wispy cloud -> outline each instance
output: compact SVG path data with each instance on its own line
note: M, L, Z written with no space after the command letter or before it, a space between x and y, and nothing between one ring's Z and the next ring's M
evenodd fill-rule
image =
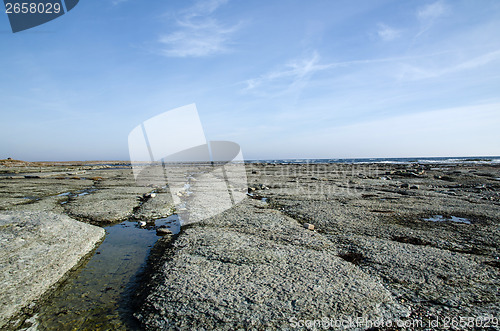
M111 0L112 5L115 6L121 5L123 3L131 1L129 0Z
M319 54L315 51L311 55L290 61L280 68L261 75L255 78L244 81L245 85L244 92L255 92L259 90L263 90L271 92L278 90L282 92L296 91L295 87L299 86L304 87L314 74L343 67L381 63L388 63L432 56L427 54L416 56L390 57L385 58L367 59L358 60L321 63Z
M187 17L188 16L194 17L195 16L201 16L211 14L215 11L222 5L226 4L229 0L208 0L206 1L201 1L197 2L194 6L184 11Z
M483 66L485 66L495 61L500 61L500 50L495 50L469 59L461 62L446 66L439 65L437 70L435 67L438 65L434 64L434 68L426 66L404 65L403 74L401 77L410 80L416 80L440 77L441 76L467 70L471 70ZM449 63L449 57L447 57Z
M447 13L448 8L447 7L444 3L443 1L438 1L433 3L432 3L418 9L417 12L417 18L421 20L433 20L442 16Z
M177 31L163 35L159 38L159 42L163 45L162 54L171 57L200 57L227 52L229 49L228 44L230 43L232 35L239 29L239 24L230 26L224 26L214 17L214 13L219 7L227 2L227 0L211 0L213 1L198 2L192 7L179 13L181 17L176 20Z
M319 64L319 56L317 52L313 52L310 56L304 57L290 61L281 68L267 73L255 78L250 79L245 81L246 85L243 91L250 91L262 87L269 88L271 84L280 86L282 90L287 90L294 86L297 86L306 80L315 72L327 69L332 65L328 64L325 65Z
M438 19L448 15L450 12L450 7L442 0L437 1L417 8L414 14L418 22L417 27L417 31L413 38L413 42L427 31L431 29ZM386 42L395 40L401 37L402 33L404 30L392 27L383 23L378 23L376 33L380 39Z
M418 38L419 37L430 29L434 24L437 19L447 15L449 11L449 7L441 0L435 2L419 8L416 13L416 18L420 21L421 25L420 30L414 38Z
M381 23L382 24L378 24L378 28L377 33L380 38L384 41L391 41L396 39L401 36L401 31L390 27L386 25Z

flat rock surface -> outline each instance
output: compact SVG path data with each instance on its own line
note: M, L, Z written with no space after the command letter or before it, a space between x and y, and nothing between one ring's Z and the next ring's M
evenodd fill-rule
M95 246L105 236L104 229L80 222L63 215L44 212L17 211L19 212L0 212L0 219L0 272L0 327L23 308L39 298L55 284L88 253L93 250Z
M1 323L5 323L13 314L16 318L9 321L9 328L15 328L22 324L24 320L39 308L57 287L52 285L63 279L66 272L79 264L80 259L87 254L104 235L104 229L84 224L90 223L104 226L126 220L140 219L150 221L171 215L173 208L172 200L164 179L154 173L148 176L158 181L158 186L150 185L138 185L135 180L130 165L121 163L79 162L44 163L31 163L16 160L0 163L0 213L5 212L3 219L6 223L0 227L2 251L10 252L1 259L2 274L0 278L3 288L0 292L0 307L6 302L10 302L6 309L2 308ZM154 198L146 198L150 192L158 192ZM21 315L25 306L29 307L27 314ZM19 222L15 226L8 222Z
M139 205L139 197L146 193L151 191L151 188L129 186L131 187L122 187L104 188L100 189L94 193L86 195L72 201L65 206L68 214L76 218L94 223L111 223L127 219L133 212L134 208Z
M411 164L394 165L386 164L311 164L295 165L249 164L247 168L250 198L223 213L185 227L171 245L162 245L162 254L156 253L157 259L149 261L151 271L139 297L140 305L136 315L146 329L218 328L223 329L252 328L292 328L294 320L313 321L325 318L337 320L360 317L373 321L378 319L428 322L446 319L472 318L476 320L494 317L498 318L500 279L500 169L498 165L456 164L429 165ZM314 224L314 231L304 228L304 224Z
M150 197L146 196L144 201L139 208L135 211L134 216L136 219L145 220L149 220L168 217L172 214L174 210L172 197L169 191L163 191L154 194L154 197Z
M320 235L303 228L296 221L273 210L263 209L263 203L248 199L232 210L186 229L171 248L171 259L166 262L154 282L138 316L147 329L182 328L232 329L240 327L283 327L289 325L290 318L320 318L325 315L345 317L355 315L373 319L403 317L409 312L399 305L385 288L373 277L340 258L336 247ZM254 216L255 211L260 211L258 218Z
M293 328L292 321L305 320L356 318L431 322L445 319L499 317L500 305L500 166L496 164L467 163L461 164L246 164L250 195L234 207L221 213L225 207L214 192L226 190L226 186L203 181L193 172L189 183L166 183L161 172L150 169L141 174L142 185L135 182L130 166L125 164L27 164L15 162L8 166L0 165L0 210L15 213L3 218L10 220L21 211L31 216L22 219L65 220L69 223L54 239L51 224L63 224L59 221L43 225L1 226L1 232L9 236L9 256L2 265L30 268L31 262L12 254L36 256L46 264L57 265L66 253L34 254L62 250L67 244L84 253L79 235L87 235L87 228L73 230L77 223L64 215L86 222L104 225L126 219L147 221L169 215L173 210L173 201L178 198L188 207L194 203L197 222L184 226L180 234L161 238L153 251L138 299L136 315L146 329L182 329ZM30 302L33 290L42 292L40 282L61 277L59 272L42 273L51 267L38 272L36 279L11 278L2 282L4 289L21 293L21 299L11 302ZM169 190L174 184L187 189L172 199ZM45 217L40 211L55 212L60 216ZM14 270L2 273L2 277L15 274ZM206 196L197 196L196 189Z
M108 165L68 166L46 165L39 168L39 176L35 176L32 167L0 167L3 173L0 177L0 210L18 210L45 211L65 214L84 222L103 225L123 221L133 217L144 220L149 220L168 216L172 214L173 208L173 202L169 190L166 186L165 179L155 173L151 175L147 183L153 182L156 178L159 185L139 185L135 182L131 167L121 165L114 168ZM146 195L152 192L158 192L155 198L147 199Z

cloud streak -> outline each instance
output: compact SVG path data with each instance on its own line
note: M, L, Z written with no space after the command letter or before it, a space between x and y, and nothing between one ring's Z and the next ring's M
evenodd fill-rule
M417 12L417 18L421 20L433 20L438 18L442 16L447 13L447 8L443 2L444 1L437 1L437 2L430 4L427 5L418 9Z
M466 70L470 70L484 66L496 61L500 61L500 50L496 50L469 59L461 62L457 64L446 66L439 66L440 69L435 69L427 68L420 66L409 65L405 65L405 67L403 75L405 79L412 80L416 80L434 78Z
M300 85L303 86L305 81L307 81L312 74L316 72L325 70L330 68L333 64L319 64L319 56L317 52L313 52L310 56L297 59L288 62L285 66L280 69L272 71L255 78L249 79L245 81L246 87L242 90L246 92L253 91L261 87L268 88L273 87L270 85L275 85L283 91L287 91Z
M288 62L282 68L266 73L255 78L249 79L244 82L246 86L243 89L244 92L255 92L258 90L265 90L270 91L281 88L282 92L295 91L292 87L299 86L304 87L305 85L315 73L324 72L338 68L360 65L389 63L394 62L412 60L419 58L424 58L436 56L436 54L427 54L415 56L389 57L385 58L344 61L325 63L320 63L320 57L317 52L313 52L310 56L297 59Z
M420 21L421 25L420 31L416 35L414 38L418 38L419 37L430 29L434 24L437 19L448 14L449 10L448 6L441 0L430 4L429 4L418 9L416 13L416 18Z
M115 6L120 5L120 4L128 1L130 0L112 0L112 4Z
M400 37L401 33L399 30L390 27L384 24L379 24L378 27L377 33L380 38L384 41L391 41L396 39Z
M223 26L214 16L214 12L221 6L227 2L226 0L214 0L205 2L199 2L192 7L180 13L180 17L176 22L177 30L161 36L158 41L162 46L162 54L169 57L201 57L224 53L230 51L229 45L233 35L239 28L239 24L230 26Z

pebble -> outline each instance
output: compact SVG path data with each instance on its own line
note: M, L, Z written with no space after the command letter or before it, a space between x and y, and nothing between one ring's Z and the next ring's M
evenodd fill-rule
M309 230L314 230L314 228L315 228L313 224L306 223L304 224L304 228L305 228Z
M171 229L170 231L168 228L164 228L160 227L161 228L156 229L156 233L159 235L172 235Z

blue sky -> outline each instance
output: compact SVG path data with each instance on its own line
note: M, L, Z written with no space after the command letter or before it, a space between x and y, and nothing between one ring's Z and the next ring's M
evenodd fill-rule
M145 120L168 110L196 102L207 140L230 140L240 144L245 158L315 158L393 157L500 155L500 2L496 0L466 1L221 1L171 1L101 0L80 2L72 11L53 21L32 29L12 34L6 14L0 15L0 93L1 99L0 156L29 160L128 159L127 136L132 129Z

